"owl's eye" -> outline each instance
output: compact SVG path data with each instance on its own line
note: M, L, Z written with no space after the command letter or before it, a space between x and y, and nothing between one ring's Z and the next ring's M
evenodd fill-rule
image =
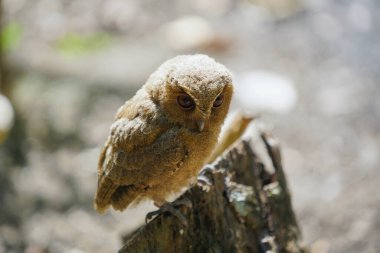
M213 106L214 108L219 107L222 105L224 98L224 97L222 94L218 96L215 100L213 104Z
M186 95L182 94L184 95L179 95L177 98L177 102L182 108L186 110L190 110L194 108L195 106L195 104L193 100L190 96Z

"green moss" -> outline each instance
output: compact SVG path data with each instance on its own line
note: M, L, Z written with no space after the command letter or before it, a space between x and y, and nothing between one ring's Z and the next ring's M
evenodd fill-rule
M258 215L259 213L259 205L256 200L253 187L239 184L234 184L230 186L230 191L228 192L229 200L232 204L237 214L241 217L254 216L254 217Z

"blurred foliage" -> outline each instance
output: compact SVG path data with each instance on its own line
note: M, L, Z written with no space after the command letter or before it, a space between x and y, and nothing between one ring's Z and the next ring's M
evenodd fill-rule
M65 36L58 40L56 45L59 52L65 55L75 55L73 56L81 55L89 53L100 50L106 47L110 42L110 36L106 33L97 33L85 35L77 34L73 33L69 33L65 35Z
M21 25L17 23L12 22L5 25L4 26L0 34L1 38L1 42L2 48L1 46L2 51L8 51L14 49L18 44L20 40L23 33L23 30Z

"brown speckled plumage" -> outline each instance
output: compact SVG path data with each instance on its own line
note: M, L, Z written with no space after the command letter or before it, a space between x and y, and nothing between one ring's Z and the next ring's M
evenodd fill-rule
M117 210L122 210L126 208L132 203L136 203L144 199L151 199L159 205L165 202L170 195L178 192L189 184L191 179L195 177L215 147L222 124L228 111L233 89L231 75L229 71L222 65L205 55L185 55L176 57L164 63L150 77L144 86L128 101L118 110L115 121L111 128L109 137L100 155L98 167L98 186L94 204L96 210L103 212L110 206ZM182 108L178 102L177 98L182 95L189 96L196 106L190 110ZM216 99L223 97L223 102L219 107L215 106Z

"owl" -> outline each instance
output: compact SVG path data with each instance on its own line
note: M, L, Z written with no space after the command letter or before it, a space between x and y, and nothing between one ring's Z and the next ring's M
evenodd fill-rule
M163 206L168 200L172 196L188 186L197 175L216 145L223 122L228 112L233 91L233 87L231 75L227 68L205 55L182 55L171 59L162 64L148 79L144 86L118 110L115 121L111 126L109 136L100 154L98 165L98 184L94 204L95 209L101 213L105 211L111 206L116 210L122 211L132 204L136 204L143 200L148 199L152 200L157 207Z

